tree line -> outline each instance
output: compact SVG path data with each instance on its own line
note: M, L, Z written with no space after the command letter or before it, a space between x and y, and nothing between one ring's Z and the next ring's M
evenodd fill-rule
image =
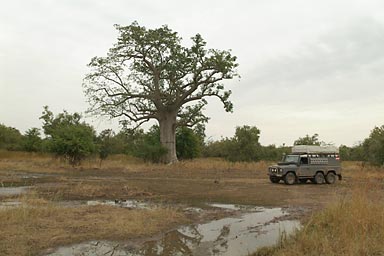
M56 115L45 106L41 116L42 124L42 129L36 128L30 128L23 135L15 128L0 124L0 149L14 151L43 152L52 153L67 160L72 165L79 165L84 158L91 156L98 156L101 161L113 154L127 154L151 162L160 162L163 156L167 153L167 149L160 143L160 128L156 124L147 131L138 128L133 130L124 125L119 132L108 129L101 131L98 135L93 127L82 120L82 116L78 113L69 113L65 111ZM260 131L257 127L245 125L237 127L233 137L212 141L206 141L204 124L197 124L194 128L178 127L176 131L176 154L179 159L191 159L199 157L220 157L235 162L246 162L263 160L278 161L284 154L288 154L292 148L284 145L280 146L272 145L262 146L259 141ZM368 138L359 144L351 147L340 145L340 155L343 160L365 161L375 165L384 165L384 126L373 128ZM326 145L319 138L318 134L303 136L294 141L293 145Z

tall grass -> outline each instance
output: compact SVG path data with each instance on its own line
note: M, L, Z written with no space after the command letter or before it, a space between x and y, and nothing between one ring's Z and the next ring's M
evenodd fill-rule
M300 231L291 237L282 240L278 246L270 248L264 248L255 253L254 256L269 255L284 255L288 256L295 255L384 255L384 206L383 187L379 184L374 185L368 184L359 186L355 185L348 196L344 196L321 211L313 215Z
M91 169L106 170L116 170L128 172L133 171L158 171L171 170L175 171L180 170L190 171L197 170L242 170L246 171L259 170L266 170L270 163L265 161L255 162L238 162L234 163L218 158L204 158L191 160L181 161L175 164L170 165L147 163L140 159L125 155L112 155L102 162L96 157L91 157L83 161L75 170ZM0 170L19 170L33 172L44 172L61 173L61 172L74 169L74 168L67 163L62 159L58 158L51 154L46 154L22 152L18 152L0 151Z

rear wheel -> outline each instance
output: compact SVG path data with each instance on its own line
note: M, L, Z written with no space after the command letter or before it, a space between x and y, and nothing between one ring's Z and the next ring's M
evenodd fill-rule
M336 175L334 173L330 172L326 175L326 179L325 177L327 183L330 184L334 184L336 181Z
M290 172L288 173L284 176L284 180L285 184L289 185L293 185L296 181L296 175L294 173Z
M324 175L323 173L319 172L315 175L314 180L316 184L323 184L325 180Z
M280 179L279 177L271 176L269 176L270 181L273 183L279 183Z

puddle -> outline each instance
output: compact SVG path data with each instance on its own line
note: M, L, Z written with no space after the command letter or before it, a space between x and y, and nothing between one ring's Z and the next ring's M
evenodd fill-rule
M0 187L0 196L8 196L19 195L23 193L26 193L30 187L31 186L23 186L21 187Z
M275 208L269 209L257 207L255 212L245 213L238 217L225 218L204 224L183 227L177 230L168 233L158 241L146 242L141 249L130 255L193 255L199 256L208 255L222 255L245 256L256 251L259 247L274 245L278 240L282 232L289 234L301 226L298 220L290 220L276 221L276 219L288 215L280 208ZM228 208L236 210L237 206L233 206L228 205Z
M91 201L87 201L86 204L87 205L103 205L116 206L125 208L140 209L149 209L154 207L155 206L151 205L148 203L135 200L95 200Z
M140 245L129 243L121 243L105 241L93 242L84 243L67 247L62 247L53 253L48 255L54 256L75 255L129 255L133 256L142 255L150 256L155 255L194 255L198 256L213 255L218 255L245 256L256 251L260 247L273 245L277 243L282 233L289 234L300 227L300 222L296 220L282 220L290 214L280 208L269 208L219 204L212 204L209 206L221 208L225 210L235 211L240 213L235 217L229 217L216 220L203 224L184 226L178 229L165 234L157 240L149 241L145 242Z

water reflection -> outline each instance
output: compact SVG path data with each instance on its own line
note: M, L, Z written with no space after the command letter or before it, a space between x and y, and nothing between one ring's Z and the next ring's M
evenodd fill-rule
M288 234L299 228L299 222L287 220L274 223L274 219L287 215L279 208L273 209L265 209L262 211L247 213L237 218L226 218L199 225L184 227L166 234L159 240L145 243L141 249L134 253L134 255L145 255L149 256L156 255L247 255L257 250L259 247L272 245L277 242L281 233L284 232Z
M219 255L244 256L254 252L261 247L276 244L282 232L288 234L292 233L295 229L300 227L300 222L293 220L282 220L280 218L289 214L280 208L262 208L260 207L252 208L247 207L247 212L237 217L233 217L216 220L207 223L187 226L182 227L178 229L167 233L157 240L146 242L139 248L135 250L132 246L105 241L90 242L59 248L50 256L67 255L128 255L135 256L142 255L149 256L160 255L167 256L192 255L196 256ZM224 205L215 205L215 207L221 207L235 211L245 208L242 206Z

